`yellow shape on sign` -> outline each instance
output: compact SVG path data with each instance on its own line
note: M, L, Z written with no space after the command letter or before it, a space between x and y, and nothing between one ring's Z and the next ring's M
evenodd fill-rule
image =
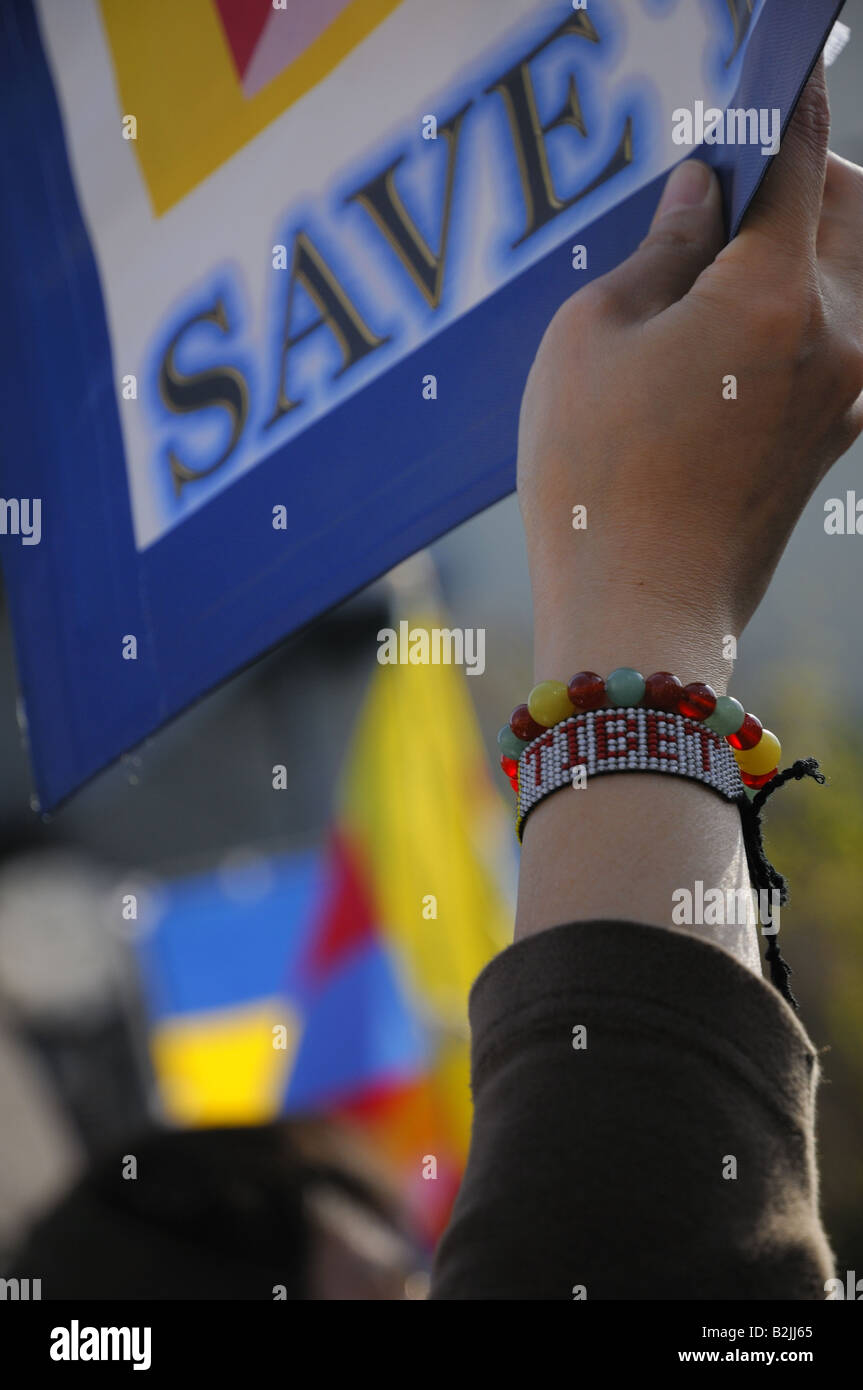
M214 0L183 0L169 5L163 0L101 0L101 12L113 62L123 115L135 115L138 133L134 146L155 215L160 217L325 77L400 4L402 0L355 0L277 76L253 96L245 96Z

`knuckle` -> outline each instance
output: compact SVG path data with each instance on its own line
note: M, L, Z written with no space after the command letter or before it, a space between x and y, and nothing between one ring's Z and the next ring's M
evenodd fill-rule
M690 217L684 213L680 215L672 213L666 215L658 225L649 232L640 245L640 250L671 250L687 255L701 250L703 243Z
M863 341L857 340L848 340L836 345L832 358L831 379L834 395L840 407L846 408L855 402L863 391Z
M823 72L816 70L802 93L795 115L795 127L800 136L820 150L826 146L829 140L830 126L830 112L828 95Z
M605 276L601 276L582 287L562 304L555 314L551 324L557 324L559 330L567 331L578 326L586 317L597 321L604 319L614 312L617 302L617 298L610 280Z
M772 348L776 355L785 358L796 357L805 334L806 312L794 294L786 297L763 293L756 296L750 301L746 315L747 334L751 336L758 345L766 345Z
M858 194L863 193L863 168L851 161L842 157L831 151L828 156L828 179L841 183L844 190L855 192Z
M863 168L848 161L844 164L844 169L848 186L849 194L856 199L858 203L863 203Z
M813 346L821 340L826 328L826 312L819 290L805 277L789 275L780 280L773 278L764 280L748 301L745 313L747 330L760 345L772 348L775 355L790 363L801 363L809 359Z
M823 215L828 219L841 219L847 221L850 213L856 223L863 212L863 168L832 153L828 154L828 163L824 197Z

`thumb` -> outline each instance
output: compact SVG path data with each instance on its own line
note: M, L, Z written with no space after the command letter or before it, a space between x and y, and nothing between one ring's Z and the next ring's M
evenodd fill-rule
M636 251L603 279L603 286L624 317L634 321L652 317L682 298L723 247L725 240L720 187L713 169L701 161L690 158L677 165L668 178L647 236Z

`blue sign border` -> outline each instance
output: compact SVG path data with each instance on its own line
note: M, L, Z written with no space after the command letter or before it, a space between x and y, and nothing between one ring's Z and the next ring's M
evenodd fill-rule
M97 267L69 169L61 119L31 0L5 0L0 28L0 177L5 191L0 246L7 287L0 351L4 403L0 467L0 496L43 498L43 527L50 540L29 548L8 537L0 541L40 805L51 809L94 774L224 679L407 556L513 490L518 409L529 366L548 320L574 287L567 248L551 253L243 476L144 552L135 551L109 335ZM780 19L780 0L769 0L748 41L736 102L780 108L787 119L842 4L821 0ZM590 248L590 278L611 268L634 249L647 229L664 179L657 179L578 234ZM733 232L768 164L757 149L716 147L698 152L718 165ZM339 499L318 535L272 530L273 502L290 502L299 517L314 515L322 459L327 461L327 496ZM440 397L431 410L416 385L433 362ZM121 659L123 635L138 636L138 661Z

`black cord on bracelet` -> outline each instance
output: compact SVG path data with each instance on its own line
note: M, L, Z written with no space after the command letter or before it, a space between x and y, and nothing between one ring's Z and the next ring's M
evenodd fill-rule
M780 905L787 903L789 894L788 881L768 860L763 843L761 815L768 797L786 782L810 777L822 785L826 780L815 758L797 760L791 767L780 772L750 800L745 794L738 802L742 819L743 833L751 882L756 890L777 891ZM770 937L766 952L772 983L794 1009L799 1010L798 1003L790 988L789 977L793 972L781 954L777 933Z

